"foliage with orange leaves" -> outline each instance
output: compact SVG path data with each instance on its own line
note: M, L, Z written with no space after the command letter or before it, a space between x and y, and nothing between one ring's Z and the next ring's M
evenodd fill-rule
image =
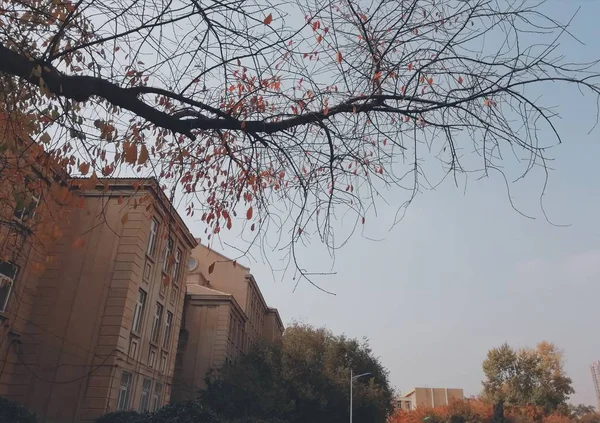
M388 423L503 423L501 422L493 422L493 404L479 399L472 398L458 401L454 401L447 405L435 407L418 407L413 410L406 410L398 409L388 418ZM578 414L571 411L572 406L550 414L545 414L543 408L532 405L524 406L508 406L504 408L504 422L511 423L600 423L600 414L588 410L585 414Z

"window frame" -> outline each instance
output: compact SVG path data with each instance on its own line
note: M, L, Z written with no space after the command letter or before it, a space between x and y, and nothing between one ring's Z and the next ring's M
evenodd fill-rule
M159 340L160 336L160 328L162 324L162 316L164 312L164 307L161 303L157 302L156 305L150 339L151 343L157 344Z
M119 389L119 393L117 399L117 410L121 410L123 411L128 410L129 406L130 396L130 389L132 385L133 377L132 373L127 371L123 371L122 373L120 386ZM127 375L128 379L128 382L124 384ZM121 399L124 398L124 400Z
M163 342L163 346L162 344L163 349L168 349L170 343L171 333L173 322L173 313L167 310L166 315L164 327Z
M149 412L150 404L150 398L152 390L152 380L144 377L140 394L140 404L138 409L140 413L145 413Z
M172 274L172 280L175 285L178 285L181 272L181 261L183 256L183 252L180 248L176 248L175 250L174 257L175 260L173 266L171 274Z
M146 291L139 287L138 295L135 306L134 313L132 321L132 326L131 330L136 333L140 333L143 326L143 318L147 299L147 295ZM140 296L142 299L140 304Z
M8 289L5 297L3 302L0 302L0 313L4 313L7 309L9 300L14 286L14 283L18 274L19 268L17 265L9 261L4 261L0 259L0 289L4 288L3 282L8 284ZM6 270L2 268L6 266ZM10 269L10 275L8 271L9 271Z
M155 252L158 236L160 224L158 220L154 217L153 217L150 224L150 232L146 252L147 256L153 257Z
M162 383L158 382L155 382L154 387L152 394L152 402L151 406L152 408L152 412L157 411L160 407L161 400L162 394Z
M163 251L163 255L162 272L166 274L171 276L171 267L173 267L169 265L169 257L174 247L174 242L173 237L169 236L166 243L165 247Z

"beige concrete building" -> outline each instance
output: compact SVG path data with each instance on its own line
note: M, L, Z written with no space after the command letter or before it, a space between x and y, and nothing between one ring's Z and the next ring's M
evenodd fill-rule
M0 351L3 362L0 375L0 394L24 405L50 422L88 421L115 410L154 410L168 402L172 388L174 366L185 293L184 288L190 251L198 244L154 180L117 179L93 181L80 180L81 186L73 191L82 201L81 207L74 208L59 225L61 235L48 251L38 251L34 246L17 264L5 259L0 265L3 307L0 317L3 321ZM42 269L32 269L32 263L45 263Z
M434 388L422 387L418 387L412 389L402 396L395 398L395 407L398 409L410 410L415 409L418 407L433 407L450 404L453 400L460 400L464 399L464 394L462 389Z
M284 328L277 309L268 307L255 279L250 273L249 269L205 246L199 245L192 252L189 264L184 314L176 363L175 378L172 401L180 401L196 397L198 392L205 384L205 378L209 370L216 369L235 360L257 341L276 342L281 339Z

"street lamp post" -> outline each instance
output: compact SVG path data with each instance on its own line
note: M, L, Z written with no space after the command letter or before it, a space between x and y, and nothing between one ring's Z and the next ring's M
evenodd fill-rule
M369 372L353 376L353 372L351 368L350 373L350 423L354 422L353 421L353 408L352 404L353 396L353 381L357 379L364 376L371 375L371 373Z

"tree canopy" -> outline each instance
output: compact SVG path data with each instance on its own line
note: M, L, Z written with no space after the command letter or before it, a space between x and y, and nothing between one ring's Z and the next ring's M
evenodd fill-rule
M252 418L267 420L278 419L291 423L327 422L344 423L349 420L350 370L355 374L372 373L355 381L353 395L353 418L355 422L383 423L391 411L392 391L389 384L387 371L372 353L367 343L335 335L324 329L317 329L303 325L294 325L286 329L282 345L259 346L240 358L237 363L208 377L206 389L201 394L200 403L228 419Z
M486 176L490 171L504 173L503 163L512 158L521 166L517 178L537 167L546 169L547 149L560 140L557 111L537 96L540 91L560 83L581 91L595 105L600 91L596 62L576 64L557 49L561 38L570 36L569 26L544 15L542 2L479 0L294 0L280 3L272 0L0 0L0 80L7 110L35 114L35 139L59 158L69 173L110 177L130 173L154 176L169 190L185 199L185 213L201 218L209 238L226 229L242 229L246 241L288 247L293 261L298 241L315 237L334 250L346 240L334 238L332 221L348 215L355 230L375 215L379 202L403 210L420 190L433 187L446 177L464 173ZM403 199L385 195L392 186L407 192ZM277 234L268 240L263 235L268 232Z
M495 402L502 401L508 405L515 405L519 406L530 405L538 406L547 411L554 411L560 407L565 408L570 395L574 392L572 381L566 374L563 367L563 354L554 344L546 342L540 342L535 349L527 348L515 350L506 343L489 351L486 359L483 363L483 369L486 378L483 382L484 389L483 396L488 400Z

